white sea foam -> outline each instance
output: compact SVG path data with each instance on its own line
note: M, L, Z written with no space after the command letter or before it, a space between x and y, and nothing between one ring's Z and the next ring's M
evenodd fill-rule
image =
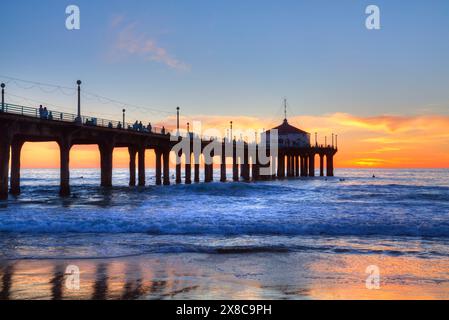
M326 237L383 239L428 238L446 243L449 238L449 195L448 170L377 170L375 180L371 177L373 172L365 170L341 170L337 173L346 179L332 178L299 179L254 183L220 183L189 185L174 185L166 187L127 188L127 170L115 170L113 183L118 186L106 191L98 187L99 173L95 170L72 170L72 197L68 199L57 198L58 170L23 170L23 193L19 198L0 203L0 246L10 259L19 256L31 257L37 252L46 257L59 256L61 251L74 253L86 250L85 255L91 257L104 254L113 256L154 252L210 252L215 253L273 251L280 252L302 250L311 246L303 244L305 238L321 239ZM334 248L325 245L310 250L330 250L336 253L360 251L356 248ZM210 246L209 242L219 239L234 239L231 243L218 242L218 246ZM193 243L185 242L188 237L196 237L200 240ZM12 239L20 241L11 249L8 245ZM107 245L108 249L99 254L94 247L103 248ZM170 242L160 242L161 237L170 237ZM392 248L385 251L393 254L399 250ZM427 252L418 250L415 254L422 254ZM94 242L96 238L102 239L101 243ZM447 254L436 250L435 254ZM55 243L64 243L59 248Z

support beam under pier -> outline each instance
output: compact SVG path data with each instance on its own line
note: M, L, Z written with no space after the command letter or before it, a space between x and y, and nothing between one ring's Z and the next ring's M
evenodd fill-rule
M288 177L293 177L294 175L294 160L292 155L288 155L287 158L287 173Z
M205 175L205 182L208 183L212 182L213 180L213 164L205 164L205 169L204 167Z
M192 183L191 176L191 166L192 158L191 153L187 153L189 154L186 154L185 173L185 184L190 184Z
M221 163L220 166L220 181L222 182L226 182L227 179L226 174L226 139L224 139L222 145Z
M170 152L171 151L167 150L163 152L163 184L166 185L170 185L170 177L169 160Z
M249 151L248 146L246 143L244 146L244 157L242 167L242 177L244 180L245 181L249 181L250 179L250 172L249 155Z
M285 155L283 154L278 154L277 161L277 177L280 178L284 178L285 176Z
M130 146L129 148L128 146L129 157L130 155L129 169L130 173L129 180L129 186L133 186L132 187L136 185L136 162L137 148L132 146Z
M8 197L8 183L9 165L10 149L11 143L9 138L5 135L6 136L0 137L0 200L6 200Z
M300 165L299 156L297 155L294 156L295 164L295 176L298 177L299 177L300 173Z
M181 159L182 153L180 150L176 157L176 184L181 184L182 181L181 176Z
M138 149L138 185L141 186L145 186L146 180L145 175L145 150L146 150L144 146L140 146Z
M236 144L234 140L233 145L233 181L237 182L238 180L239 182L239 170L237 158L237 155Z
M304 177L307 177L308 176L309 166L309 158L306 154L304 157Z
M314 177L315 175L315 154L310 154L309 157L309 175L310 177Z
M156 185L161 185L162 183L162 153L160 150L156 149L155 149L156 167L155 173L156 175Z
M252 159L251 174L252 180L257 181L255 180L259 180L259 166L258 151L258 147L256 144L256 148L255 155L253 155Z
M197 162L197 160L195 160L194 167L194 181L195 183L199 183L200 181L200 167L199 158Z
M300 176L303 177L306 175L305 168L305 157L306 156L302 155L300 157Z
M70 155L71 143L65 140L63 140L58 142L60 150L60 196L65 197L70 195L70 174L69 167Z
M101 186L104 187L112 187L112 180L113 158L113 150L114 148L112 144L106 143L101 143L103 144L99 144L100 155L101 161Z
M327 155L326 158L327 165L327 169L326 172L327 176L334 176L333 169L333 155Z
M324 175L324 155L322 154L320 154L320 176L323 177Z
M20 186L20 179L21 157L21 152L24 141L20 140L13 140L11 147L11 166L10 189L10 193L14 195L19 195L21 191Z

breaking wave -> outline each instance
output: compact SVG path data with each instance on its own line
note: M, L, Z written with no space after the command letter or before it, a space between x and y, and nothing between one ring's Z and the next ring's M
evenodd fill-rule
M297 179L254 183L220 183L184 185L174 185L167 187L152 186L130 189L127 185L127 170L114 172L114 189L103 189L97 186L99 175L97 171L79 170L72 175L72 197L65 199L58 198L57 171L43 175L36 171L24 171L23 192L21 196L0 202L0 248L8 248L8 241L22 239L10 252L12 257L32 242L34 250L47 257L58 256L58 252L48 253L58 243L64 242L64 248L78 249L91 246L96 238L107 239L97 245L104 249L105 243L112 248L121 248L105 255L126 255L150 252L194 252L223 254L253 252L286 252L302 250L317 250L312 246L304 246L302 241L291 243L287 239L298 237L354 237L372 239L390 237L401 239L405 237L422 238L449 239L449 182L447 170L421 171L376 171L377 178L373 180L371 172L356 170L338 171L341 177L333 178ZM283 237L282 241L275 244L271 242L247 244L248 239L254 239L259 237ZM237 239L232 245L224 244L217 246L205 245L209 238ZM324 246L318 249L336 253L357 252L361 249ZM186 244L175 240L191 236L200 237L204 243ZM393 248L380 251L386 254L404 254L401 250ZM165 236L173 237L170 243L161 244L158 239ZM142 244L134 251L135 242L139 239L144 239ZM103 255L98 252L88 257Z

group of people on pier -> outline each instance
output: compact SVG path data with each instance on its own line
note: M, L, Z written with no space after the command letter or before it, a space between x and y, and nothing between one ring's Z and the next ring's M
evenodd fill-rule
M136 121L132 126L128 125L127 129L130 130L147 133L153 133L153 128L150 122L147 126L143 125L142 121ZM42 119L53 120L53 113L46 108L40 105L38 111L39 109L39 117ZM97 126L97 118L89 118L85 120L85 124L92 126ZM124 128L124 124L123 125L120 121L115 128L120 129ZM107 125L109 129L114 127L113 122L109 121ZM166 130L163 126L160 133L164 135L166 134Z
M132 130L143 132L146 132L151 133L152 131L152 126L150 122L147 126L144 126L142 123L142 121L138 122L137 119L134 124L130 127L128 128L132 128Z
M39 116L42 120L43 119L53 120L53 116L52 111L48 111L47 108L40 105L39 110Z
M149 124L146 126L143 125L142 121L140 121L140 122L136 120L134 124L132 126L128 126L128 129L131 130L147 133L152 133L153 131L153 129L151 123L147 123ZM161 134L165 135L166 132L165 127L162 127L161 132ZM120 126L120 123L119 124ZM120 127L121 129L121 126Z

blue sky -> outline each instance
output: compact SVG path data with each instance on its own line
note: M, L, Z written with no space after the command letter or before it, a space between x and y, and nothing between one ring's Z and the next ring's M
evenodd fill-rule
M362 116L389 114L412 115L425 113L448 114L449 103L449 1L378 1L326 1L202 0L180 1L94 0L55 1L51 0L32 1L4 1L1 6L2 49L0 53L0 81L5 76L70 86L82 78L84 90L138 105L173 111L178 104L186 114L224 115L229 117L242 115L272 117L279 113L283 97L287 96L292 114L318 115L339 112ZM7 88L9 93L51 103L75 111L75 97L57 92L49 94L35 88L26 90L9 83ZM93 100L83 102L86 113L118 118L122 107ZM365 28L365 9L368 4L377 4L381 10L381 31L370 31ZM77 4L81 11L81 30L69 31L65 28L65 7L70 4ZM164 114L148 114L142 109L130 109L131 117L158 118Z

